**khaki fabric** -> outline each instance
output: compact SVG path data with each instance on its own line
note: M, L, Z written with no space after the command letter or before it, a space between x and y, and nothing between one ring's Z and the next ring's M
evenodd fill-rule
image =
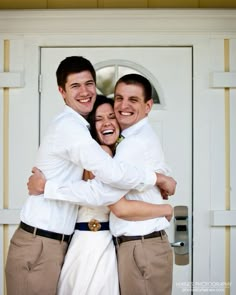
M170 295L172 290L173 255L173 254L167 235L155 238L125 242L117 246L118 268L121 295Z
M7 295L55 295L58 281L64 258L68 245L67 243L39 236L36 236L21 229L17 229L11 240L6 265L6 275Z

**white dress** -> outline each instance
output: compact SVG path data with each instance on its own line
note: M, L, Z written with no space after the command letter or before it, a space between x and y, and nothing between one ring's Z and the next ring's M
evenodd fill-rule
M95 232L91 231L82 231L76 230L71 241L60 276L58 287L58 295L119 295L119 288L115 248L112 240L112 236L109 230L104 230ZM104 222L109 220L109 209L106 207L95 207L97 208L80 207L77 222L87 222L94 219Z

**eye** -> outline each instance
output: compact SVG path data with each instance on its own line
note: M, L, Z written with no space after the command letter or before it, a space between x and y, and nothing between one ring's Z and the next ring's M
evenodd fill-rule
M115 114L113 113L109 115L109 118L112 119L116 119Z
M120 101L122 100L122 97L120 96L115 96L114 100L119 102Z
M80 86L77 84L73 84L72 83L71 88L76 88Z
M89 81L85 84L88 86L93 86L94 84L94 82L93 81Z

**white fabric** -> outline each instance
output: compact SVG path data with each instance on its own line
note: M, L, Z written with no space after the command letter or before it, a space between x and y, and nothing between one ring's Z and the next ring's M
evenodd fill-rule
M100 231L96 232L86 231L80 231L76 230L69 247L61 273L58 286L58 295L119 295L119 290L117 268L115 249L113 243L110 231ZM78 216L78 221L83 222L87 222L93 218L94 218L100 221L108 221L108 215L109 211L107 207L99 207L95 208L81 207Z
M66 184L70 181L80 181L85 184L81 179L84 168L91 171L96 175L98 180L114 185L118 185L123 188L130 187L134 187L143 188L146 184L155 183L153 173L149 172L146 176L143 171L112 159L91 137L88 128L88 122L81 116L66 105L64 111L55 118L51 124L39 148L37 160L35 166L42 170L47 179ZM77 214L77 207L69 203L65 203L60 201L54 201L44 198L44 194L39 196L33 196L28 198L21 212L21 220L29 225L55 232L67 234L72 234ZM147 183L143 184L143 179L147 179Z
M166 165L163 152L158 138L154 131L150 125L147 118L146 118L122 132L122 134L125 138L117 147L115 158L119 161L124 161L136 166L140 170L145 167L148 170L161 172L169 176L170 172L170 168ZM116 200L125 195L129 191L115 189L101 183L95 179L96 178L85 183L75 181L71 183L63 185L54 182L48 181L46 185L45 196L50 199L58 199L82 204L97 205L106 205L112 203ZM157 230L161 230L166 228L169 226L169 222L164 218L158 218L145 221L125 221L118 218L111 214L110 221L111 231L113 235L118 236L123 234L128 235L142 235L150 233ZM163 202L159 191L156 187L150 186L149 189L140 192L136 190L130 191L126 198L130 199L141 200L156 204L159 204Z
M136 167L147 167L151 169L168 175L170 174L170 170L166 164L163 151L160 143L158 137L149 123L147 117L134 125L124 130L122 134L125 138L117 147L117 159L121 159L126 162L131 164L135 163ZM128 221L117 218L111 211L110 218L110 227L111 231L114 236L126 235L128 236L149 234L154 231L162 230L168 227L169 223L166 218L162 217L143 221ZM163 200L159 190L157 187L153 187L143 192L139 192L136 190L130 190L126 197L127 199L134 200L140 200L155 204L162 204Z

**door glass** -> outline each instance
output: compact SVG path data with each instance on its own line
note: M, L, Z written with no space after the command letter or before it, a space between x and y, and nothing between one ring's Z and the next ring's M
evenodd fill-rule
M144 71L140 72L139 66L134 63L130 64L129 66L124 65L122 65L127 63L127 61L117 60L113 60L112 62L110 61L104 61L102 65L100 62L98 66L95 65L97 78L97 92L106 96L114 98L114 92L113 92L115 85L116 81L122 76L127 74L134 73L144 75L151 82L152 88L152 97L154 101L154 103L160 105L160 101L158 93L155 87L157 83L156 79L149 74L149 72L146 68L144 73Z

